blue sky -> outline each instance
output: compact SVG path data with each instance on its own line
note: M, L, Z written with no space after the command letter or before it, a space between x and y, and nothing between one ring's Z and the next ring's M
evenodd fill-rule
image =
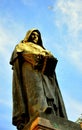
M32 28L38 28L40 31L42 35L43 42L46 49L50 50L58 60L58 64L56 68L56 72L58 81L62 94L66 108L67 113L68 115L68 119L75 122L82 112L82 0L4 0L0 1L0 60L1 58L0 67L0 129L3 130L16 130L16 129L12 124L12 72L10 64L9 66L9 62L11 55L11 54L16 44L18 44L24 37L27 31Z

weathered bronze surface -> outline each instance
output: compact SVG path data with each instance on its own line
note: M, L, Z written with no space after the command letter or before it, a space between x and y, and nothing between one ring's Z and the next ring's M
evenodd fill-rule
M13 52L11 57L10 64L12 65L13 71L13 114L12 121L13 125L16 125L19 130L21 130L27 122L28 123L35 115L35 114L41 112L49 114L53 113L54 115L68 119L67 118L67 116L61 93L59 87L56 76L55 70L57 62L57 60L53 55L53 54L44 48L39 30L35 29L33 29L28 31L24 39L17 45L16 46Z

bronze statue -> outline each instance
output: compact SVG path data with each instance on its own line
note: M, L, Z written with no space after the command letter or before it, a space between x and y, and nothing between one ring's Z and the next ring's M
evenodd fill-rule
M62 117L67 119L67 115L65 109L62 97L58 84L56 76L55 69L57 63L57 59L53 56L51 52L50 52L44 48L39 30L35 29L32 29L28 31L24 39L17 45L16 46L14 50L11 58L10 63L12 65L13 73L13 115L12 120L13 125L17 126L17 129L20 130L24 127L24 125L30 121L36 113L42 112L44 113L48 113L48 114L52 113L57 116Z

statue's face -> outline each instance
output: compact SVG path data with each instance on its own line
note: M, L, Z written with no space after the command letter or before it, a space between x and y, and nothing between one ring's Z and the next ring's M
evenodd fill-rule
M35 30L33 33L32 31L31 38L32 41L31 42L35 43L36 45L39 39L39 35Z

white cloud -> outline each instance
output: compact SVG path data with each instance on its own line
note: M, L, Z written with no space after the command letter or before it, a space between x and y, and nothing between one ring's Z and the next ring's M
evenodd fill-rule
M58 15L56 21L58 24L58 25L63 26L61 25L66 24L70 33L73 35L74 33L74 35L78 33L78 32L82 30L82 14L81 16L82 12L82 1L80 0L73 0L75 1L69 0L70 1L62 0L58 0L57 5L54 5L54 10L57 14Z
M82 32L82 0L72 0L74 1L70 0L69 1L63 0L58 0L56 4L55 6L54 4L54 11L55 21L54 21L58 28L61 33L63 41L61 41L62 44L61 45L57 45L57 49L59 46L59 49L62 55L64 56L71 61L72 65L73 63L82 73L82 36L81 38Z
M64 101L66 109L67 115L68 115L68 119L75 122L79 117L82 113L82 103L80 99L79 101L76 97L75 99L72 95L69 94L71 93L67 94L69 93L65 93L64 96Z
M5 106L11 109L12 105L11 103L12 101L8 99L8 102L7 99L0 99L0 104L1 106Z
M1 57L2 55L5 59L6 60L10 56L11 50L13 50L15 46L17 43L16 42L18 39L21 40L20 37L22 37L23 33L24 33L24 29L22 25L19 24L21 23L16 23L13 17L6 14L6 15L2 17L4 18L0 18L0 51ZM5 57L6 55L6 59Z
M75 64L82 73L82 43L78 43L80 44L73 46L69 46L67 52L67 54L69 58L69 60Z
M76 45L73 41L71 45L71 43L69 43L66 45L61 45L56 43L54 46L56 50L60 55L62 57L69 61L69 62L73 64L73 67L74 65L77 69L78 70L82 73L82 43L78 43L78 40Z
M77 100L73 99L74 98L69 95L66 95L65 99L65 103L68 116L68 119L74 121L74 122L78 119L82 112L82 102L81 102Z
M7 56L8 55L8 51L7 44L9 44L10 39L10 35L7 34L9 34L7 30L5 28L1 27L0 28L0 51L1 55Z
M29 6L34 6L35 5L35 1L31 0L21 0L24 5Z

